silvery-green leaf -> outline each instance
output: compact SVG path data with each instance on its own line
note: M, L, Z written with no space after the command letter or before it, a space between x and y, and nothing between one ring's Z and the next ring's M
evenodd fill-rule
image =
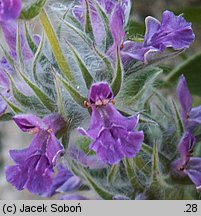
M45 5L47 1L48 0L35 0L29 1L31 0L25 0L23 5L23 10L22 10L20 18L22 19L29 20L35 17L40 13L42 9Z
M40 20L44 30L48 38L50 44L52 48L52 50L57 61L57 63L62 72L67 79L72 82L75 82L74 77L74 76L66 59L63 53L63 51L60 44L56 34L49 17L48 16L47 12L43 9L40 14Z

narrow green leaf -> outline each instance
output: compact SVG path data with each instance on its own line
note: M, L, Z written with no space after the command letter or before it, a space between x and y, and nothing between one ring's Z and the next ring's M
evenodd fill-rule
M24 6L20 16L21 19L29 20L37 16L41 11L47 1L48 0L34 0L36 1L32 1L30 5L30 1L26 4L24 4Z
M91 175L86 172L84 168L81 168L81 170L86 180L92 188L99 196L105 200L112 200L112 199L114 195L109 192L108 192L103 188L95 182Z
M155 181L158 177L160 172L159 168L159 164L158 151L157 146L158 145L154 144L153 151L152 166L152 176L154 180L155 178Z
M78 53L72 45L66 40L66 42L68 45L71 51L75 57L78 64L82 73L82 75L84 79L86 85L88 89L90 88L93 82L93 78L86 66L82 59L81 58Z
M91 39L84 33L79 29L74 26L66 21L66 20L61 19L61 20L66 26L72 30L79 36L81 36L79 37L83 39L83 41L87 42L85 43L89 45L89 46L93 43Z
M90 11L89 0L85 0L86 6L86 10L85 25L85 31L89 36L93 41L94 39L93 29L92 25Z
M150 146L144 143L143 142L142 149L141 150L146 153L150 155L154 154L153 153L153 148ZM158 151L159 157L160 159L163 163L168 165L170 162L170 161L166 156L159 152Z
M98 3L95 0L96 7L99 14L102 19L105 29L106 35L106 51L110 45L111 47L111 45L113 42L113 38L110 26L110 22L108 16Z
M115 71L113 67L112 63L108 57L100 52L95 46L96 45L93 46L95 53L96 51L96 53L101 59L105 64L108 69L108 70L111 75L112 78L113 76L115 72Z
M185 128L184 130L184 125L183 125L179 110L178 109L178 108L174 100L172 100L173 107L176 119L175 120L177 128L176 132L178 135L178 137L181 137L183 135Z
M62 24L64 23L59 23L58 29L57 29L56 33L59 39L61 39L61 35L62 31L61 33L62 28ZM64 13L62 17L61 19L60 17L61 21L64 21L66 18L68 14L69 10L68 8Z
M201 76L201 69L200 71L201 65L201 52L198 53L189 58L181 64L180 64L175 68L165 77L164 82L168 84L174 84L181 75L184 74L188 82L188 85L190 89L191 93L196 95L201 96L201 89L200 80L201 79L197 78Z
M74 88L64 79L57 73L56 75L58 78L63 84L63 85L75 101L76 102L81 106L84 107L84 101L88 100L87 99L81 95L80 94L75 88Z
M162 73L162 69L158 68L152 68L150 69L139 71L133 74L128 76L125 80L124 87L122 90L122 96L126 98L126 104L130 105L136 103L147 91L151 91L152 90L152 86L157 77Z
M37 46L33 40L28 28L27 24L25 24L25 28L26 38L30 48L34 54L35 52L36 54L37 48Z
M111 168L109 173L107 177L109 183L112 184L115 179L118 172L119 166L117 165L113 165Z
M26 75L22 73L18 68L17 70L26 83L28 84L35 93L45 107L51 111L54 111L55 109L55 105L53 100L48 96L35 84L29 79L28 79Z
M57 61L59 67L66 78L70 81L75 82L73 74L67 61L65 58L61 47L56 34L46 11L43 9L40 14L40 20L43 27L45 31L53 51L55 57Z
M71 24L77 28L82 30L83 32L84 28L84 27L78 20L74 15L72 11L69 11L72 13L67 14L66 19L67 17L67 19Z
M147 162L144 160L143 155L142 157L139 153L134 159L133 157L133 160L137 168L143 173L148 176L150 176L150 173L151 171L148 165L147 166Z
M22 46L21 38L21 34L20 29L21 31L20 26L20 24L18 24L17 33L16 44L17 50L17 54L20 64L20 65L23 69L25 67L24 63L24 59L23 55L24 56L22 52L22 48L21 50Z
M132 186L135 190L140 191L140 192L144 190L144 186L142 185L141 180L140 182L136 173L135 167L131 164L133 163L132 159L125 158L127 159L123 160L125 161L126 172Z
M33 73L35 81L38 81L37 72L37 65L40 55L41 54L44 43L44 34L43 32L42 37L40 43L34 56L33 65Z
M121 60L120 51L118 47L117 50L117 62L116 73L111 85L114 95L115 97L118 94L121 88L123 80L123 66Z
M162 195L164 190L166 190L170 187L169 186L164 180L163 176L161 175L159 163L160 163L159 161L157 145L155 143L153 148L152 163L152 171L151 182L148 189L148 192L150 196L150 199L156 199L156 197L162 198L161 197Z
M73 160L69 160L70 159L68 156L67 160L68 160L68 164L72 172L76 175L81 177L82 178L86 179L86 180L89 185L99 196L105 200L112 200L112 199L114 196L115 195L107 191L93 179L93 178L77 161Z
M57 96L57 101L58 111L62 116L66 116L65 113L65 111L62 98L61 91L58 78L59 77L55 76L55 84Z
M66 133L62 136L62 143L64 147L64 149L68 149L69 141L70 137L70 133L68 129L67 129Z
M16 100L23 106L29 108L30 110L35 109L33 110L38 112L36 113L43 113L42 111L46 110L45 109L45 107L43 106L38 98L34 96L27 96L25 95L21 92L20 92L16 86L14 81L12 77L9 73L7 73L9 77L11 83L13 95Z
M20 114L24 112L18 107L10 101L0 93L0 95L5 101L15 114Z

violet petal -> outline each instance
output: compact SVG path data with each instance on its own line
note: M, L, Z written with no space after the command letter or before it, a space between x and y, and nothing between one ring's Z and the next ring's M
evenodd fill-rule
M182 117L184 122L186 121L189 115L192 108L192 97L188 88L188 86L185 78L183 74L180 78L177 88L177 95L181 105L182 111Z
M26 132L30 132L35 128L37 128L45 130L47 129L47 125L43 123L43 121L41 119L34 115L30 114L23 114L19 115L14 116L14 118L13 119L18 126L19 126L22 131Z

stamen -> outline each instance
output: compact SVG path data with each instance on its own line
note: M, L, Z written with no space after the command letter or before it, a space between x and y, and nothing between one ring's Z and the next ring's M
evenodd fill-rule
M53 129L48 129L47 131L48 133L52 133L53 131Z
M115 105L115 100L113 99L106 99L100 100L100 99L96 101L94 105L98 107L99 106L104 106L110 103L113 103L111 104ZM94 104L91 104L87 101L84 101L84 106L85 108L89 108Z
M89 108L90 107L90 103L88 101L84 101L84 106L85 108Z
M111 102L114 106L116 102L115 103L115 99L111 99Z
M121 50L124 48L124 44L122 43L120 47L120 51Z

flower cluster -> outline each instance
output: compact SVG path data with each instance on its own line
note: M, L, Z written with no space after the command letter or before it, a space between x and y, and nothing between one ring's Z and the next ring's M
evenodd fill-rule
M126 39L126 34L124 28L126 25L128 20L127 18L130 12L130 1L128 0L121 1L120 5L116 0L99 1L99 3L107 15L110 22L110 30L111 30L114 42L107 52L108 56L109 55L114 61L116 57L117 45L121 51L122 62L126 65L130 63L135 60L144 61L142 62L148 63L152 53L160 52L159 53L163 52L167 48L172 48L176 50L181 50L189 47L194 40L195 36L192 30L191 23L186 22L186 20L181 16L176 16L173 12L167 11L163 12L162 22L150 16L145 19L146 27L146 31L143 42L137 42ZM97 8L90 0L89 2L93 26L94 33L97 43L100 44L100 40L104 38L105 31L104 30L104 25L98 13ZM82 1L81 6L76 6L74 10L75 17L84 25L85 9L85 1Z

